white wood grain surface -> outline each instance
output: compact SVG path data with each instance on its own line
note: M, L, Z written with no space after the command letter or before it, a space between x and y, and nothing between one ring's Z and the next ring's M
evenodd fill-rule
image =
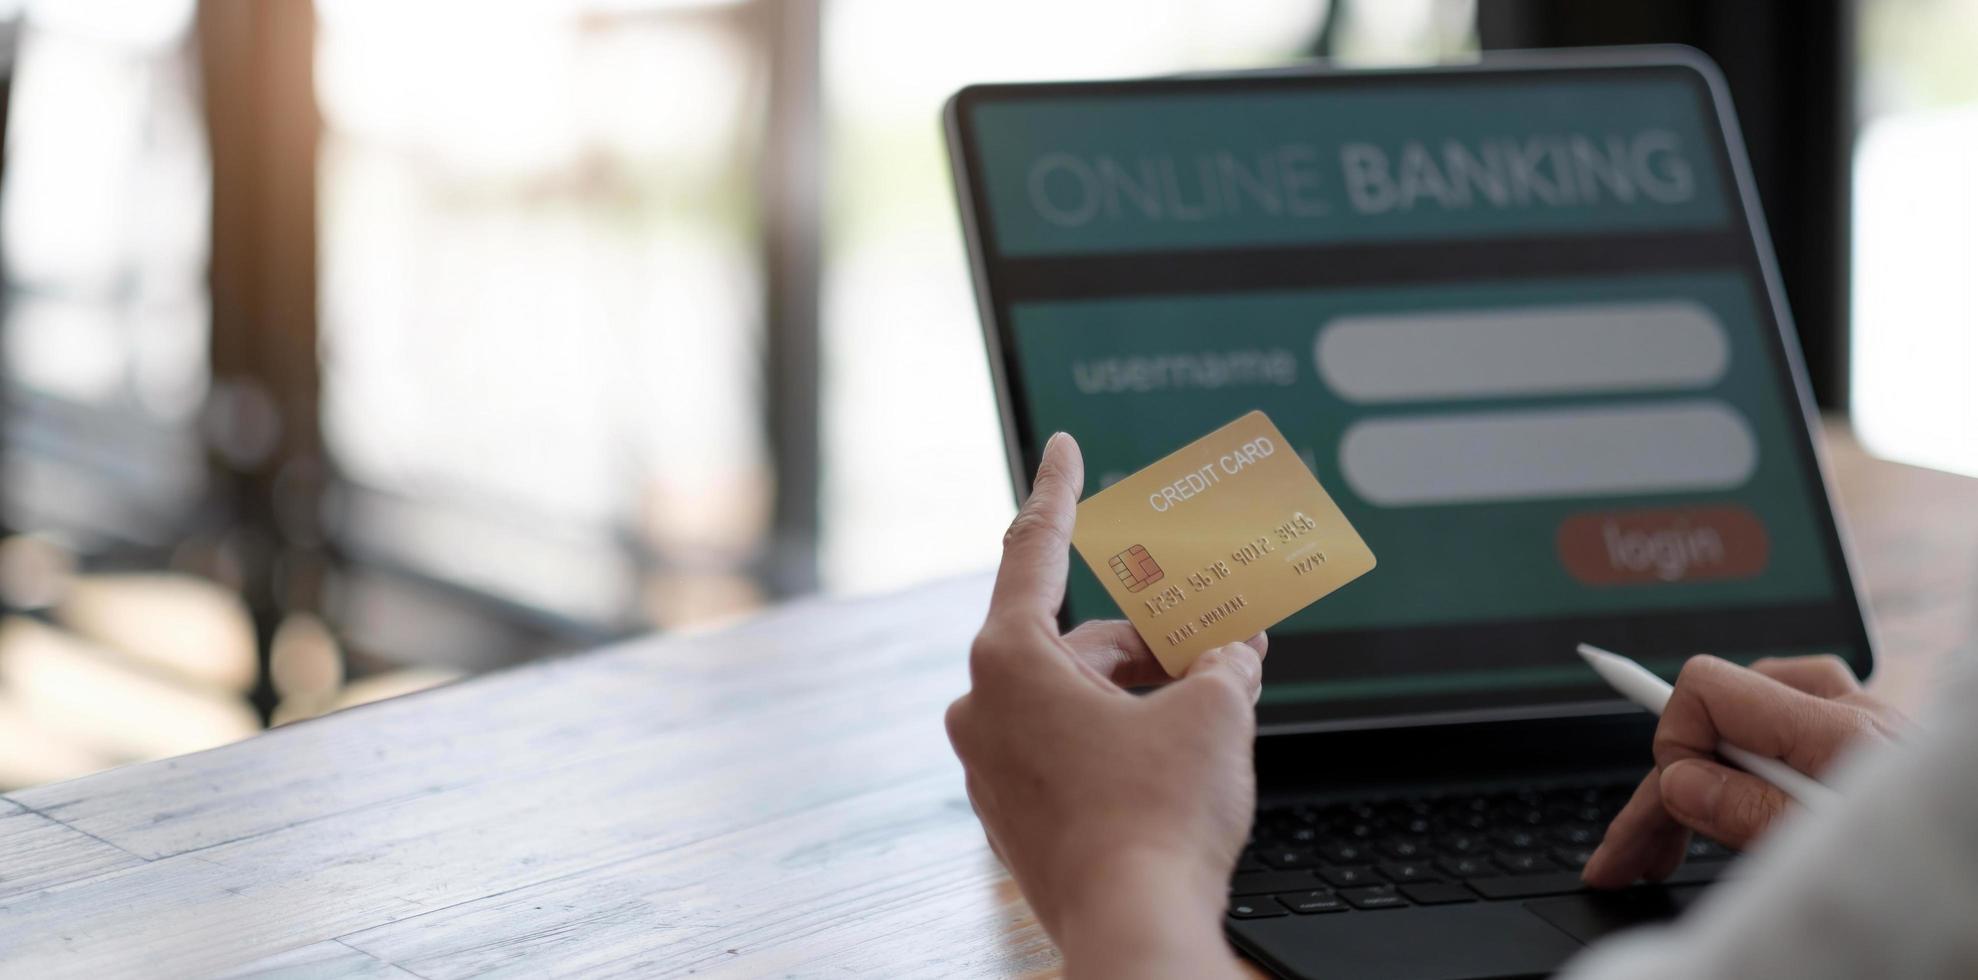
M793 975L1000 976L1056 973L1057 956L983 843L941 728L942 707L966 685L965 650L983 610L989 579L979 575L874 600L798 603L726 632L651 640L520 669L291 726L225 748L0 796L0 975L31 977L201 976L356 977ZM1841 440L1834 458L1885 646L1879 684L1900 699L1923 688L1935 660L1967 645L1978 582L1978 482L1870 460Z
M143 863L142 859L114 845L68 827L8 799L0 798L0 903L5 903L71 882Z
M20 792L5 800L0 857L0 957L22 975L203 975L238 969L275 975L384 975L387 967L427 977L508 973L656 974L791 969L855 952L829 935L849 908L899 936L852 957L905 969L918 957L948 959L955 949L931 927L965 909L981 927L979 959L1007 966L1049 962L1042 944L1005 946L995 926L1015 896L998 892L999 870L985 858L940 726L941 708L965 686L964 652L986 601L987 578L973 577L875 601L798 604L726 633L639 642L342 713L213 751Z

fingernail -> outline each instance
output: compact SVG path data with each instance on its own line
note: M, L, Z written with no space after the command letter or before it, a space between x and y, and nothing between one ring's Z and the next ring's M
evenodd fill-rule
M1060 430L1053 433L1047 440L1043 449L1047 452L1062 439L1066 436L1065 432Z
M1660 790L1666 805L1681 814L1694 818L1706 818L1714 814L1726 784L1725 776L1714 768L1693 762L1678 762L1666 768L1661 781Z

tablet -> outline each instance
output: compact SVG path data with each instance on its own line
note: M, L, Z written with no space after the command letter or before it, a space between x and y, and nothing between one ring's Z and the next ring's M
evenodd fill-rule
M1700 650L1744 661L1770 655L1837 653L1864 677L1872 666L1869 639L1823 477L1805 379L1728 99L1716 69L1688 49L1529 54L1464 67L1372 72L1321 71L1120 81L970 86L946 107L950 149L1014 479L1021 495L1052 431L1073 432L1085 450L1090 493L1252 408L1268 412L1380 558L1378 569L1273 629L1259 720L1266 732L1624 711L1573 652L1582 640L1624 652L1666 673ZM1066 624L1120 614L1090 572L1074 561L1063 614Z

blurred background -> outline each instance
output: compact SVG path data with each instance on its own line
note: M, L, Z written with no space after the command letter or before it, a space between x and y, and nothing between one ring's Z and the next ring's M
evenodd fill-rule
M1978 0L1711 3L1707 0L1117 0L930 3L913 0L316 0L0 0L0 604L0 790L223 743L340 707L650 631L705 629L793 595L877 591L989 566L1013 504L938 124L941 100L965 83L1273 66L1322 55L1354 66L1466 60L1486 49L1681 40L1712 52L1730 76L1822 407L1850 414L1873 450L1978 474L1978 100Z

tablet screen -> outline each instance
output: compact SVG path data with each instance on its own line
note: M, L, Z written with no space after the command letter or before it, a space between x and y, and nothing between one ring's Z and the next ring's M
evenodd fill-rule
M1735 657L1834 651L1866 667L1866 642L1811 446L1802 399L1709 84L1689 66L1483 70L971 88L950 110L1007 417L1025 474L1053 430L1080 437L1092 492L1251 408L1268 412L1376 552L1379 568L1274 629L1260 720L1280 728L1598 709L1613 702L1572 653L1579 640L1610 646L1667 671L1702 650ZM1064 612L1071 622L1119 615L1105 590L1075 561Z

